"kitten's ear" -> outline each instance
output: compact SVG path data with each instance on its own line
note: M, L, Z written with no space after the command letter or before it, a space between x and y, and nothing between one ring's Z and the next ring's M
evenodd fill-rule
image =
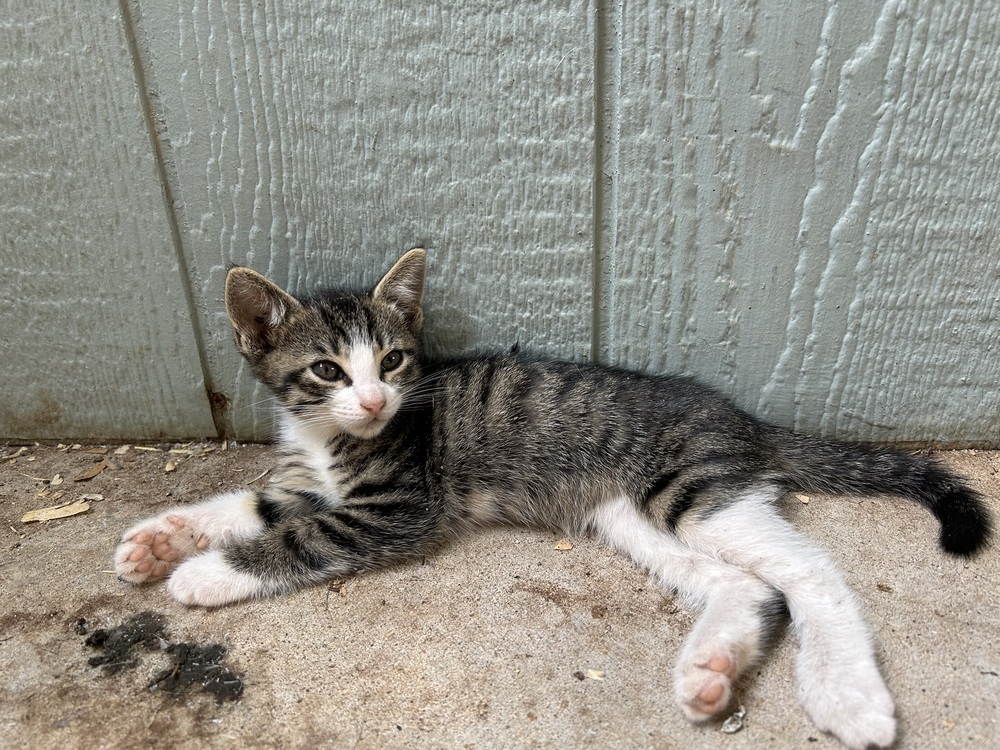
M257 272L245 267L232 267L227 274L225 290L225 304L234 330L237 347L247 358L253 359L272 349L275 343L275 333L296 313L303 309L301 303Z
M371 293L372 299L386 303L402 312L414 330L420 330L423 321L422 304L424 289L426 251L420 248L414 248L405 254L386 274Z

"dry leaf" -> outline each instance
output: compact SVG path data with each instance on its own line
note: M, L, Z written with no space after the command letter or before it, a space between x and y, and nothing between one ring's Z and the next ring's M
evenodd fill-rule
M60 474L56 474L51 480L47 480L50 486L57 486L62 484L64 480Z
M90 509L90 504L82 499L71 503L30 511L24 514L21 519L21 523L38 522L45 522L51 520L69 517L83 513Z
M573 549L573 544L569 539L563 538L558 541L554 546L554 549L562 551L567 551Z
M807 505L810 501L810 496L803 494L796 494L795 497L802 503Z
M161 449L155 447L139 446L134 446L135 450L151 452L162 452Z
M164 472L168 473L176 470L176 464L172 461L167 461L164 467Z
M11 459L15 459L21 456L28 451L28 446L21 446L14 453L4 456L4 460Z
M92 467L73 478L73 481L86 481L95 477L108 468L108 463L104 460L102 460L93 465Z
M127 453L131 448L131 446L126 444L119 447L112 453L115 455L123 455Z
M191 455L195 452L190 449L170 449L168 452L172 454L187 455Z
M585 673L585 678L601 681L605 679L605 672L602 670L591 669L587 669Z
M90 501L100 501L104 500L104 496L100 494L93 493L81 494L79 500Z

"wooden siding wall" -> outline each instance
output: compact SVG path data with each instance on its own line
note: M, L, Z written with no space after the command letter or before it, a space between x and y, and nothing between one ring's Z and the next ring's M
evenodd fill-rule
M697 375L765 418L806 431L869 440L1000 447L1000 253L1000 4L951 0L588 2L574 0L507 3L389 0L121 0L0 0L0 282L4 310L0 439L169 439L226 434L246 441L270 436L272 405L233 352L221 298L227 264L250 265L294 291L320 284L370 284L409 246L429 248L428 340L439 354L520 345L555 356Z

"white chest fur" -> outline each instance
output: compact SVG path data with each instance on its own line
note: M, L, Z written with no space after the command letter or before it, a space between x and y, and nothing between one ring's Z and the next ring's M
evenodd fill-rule
M281 435L286 444L296 446L295 457L296 462L304 465L312 484L317 485L324 495L330 499L331 505L336 505L342 497L346 475L339 467L335 456L331 454L328 443L331 436L327 429L305 425L283 416L281 423Z

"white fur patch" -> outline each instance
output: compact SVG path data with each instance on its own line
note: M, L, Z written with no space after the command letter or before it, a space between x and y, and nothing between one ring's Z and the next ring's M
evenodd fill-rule
M167 591L178 601L186 605L210 607L219 606L260 596L268 592L263 580L255 576L234 569L225 561L222 550L213 550L192 558L181 564L171 575L167 582Z

